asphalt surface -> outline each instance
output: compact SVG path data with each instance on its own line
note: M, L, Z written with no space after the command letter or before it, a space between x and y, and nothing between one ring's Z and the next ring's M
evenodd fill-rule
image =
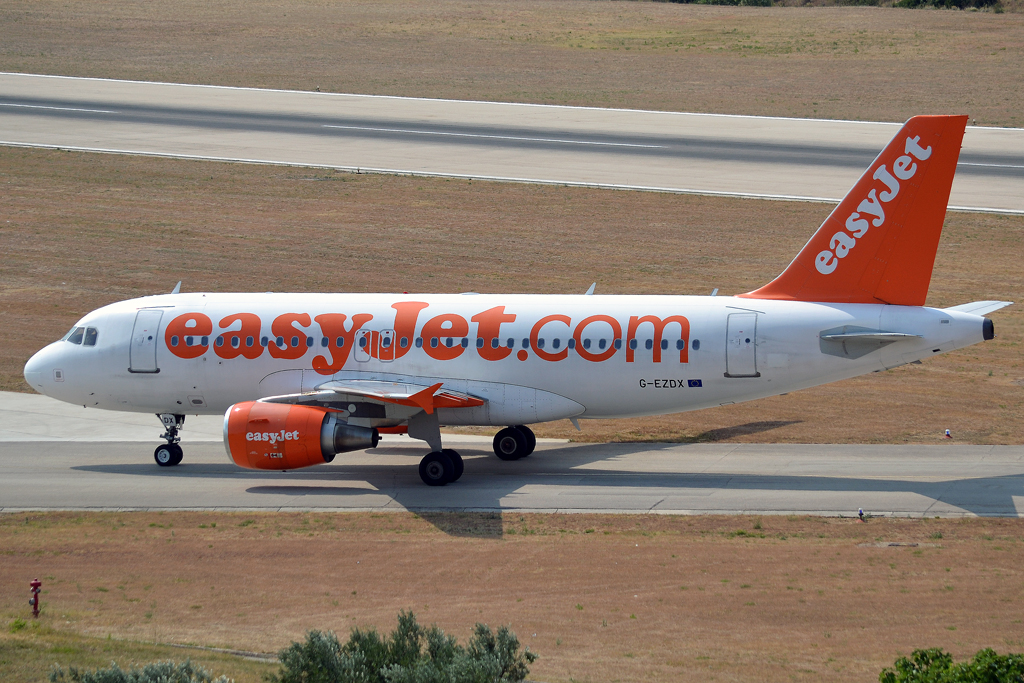
M160 428L155 416L114 413L69 406L42 396L0 393L0 511L165 509L376 510L705 514L715 513L853 515L862 507L867 514L905 516L1021 516L1024 512L1024 446L965 446L953 442L939 446L736 444L576 444L542 439L535 454L516 462L501 462L492 454L488 438L444 435L445 445L458 449L467 463L461 481L436 489L421 484L416 470L425 445L404 437L391 437L375 450L339 455L332 464L291 472L246 471L229 462L220 440L220 417L186 418L183 465L162 469L151 460Z
M745 196L836 201L841 198L898 129L899 124L714 115L299 92L103 80L0 73L0 144L19 145L357 170ZM950 203L952 207L1024 214L1024 129L968 128Z

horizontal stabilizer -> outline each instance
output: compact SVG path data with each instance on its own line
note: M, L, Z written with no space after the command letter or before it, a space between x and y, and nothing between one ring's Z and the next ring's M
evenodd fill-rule
M828 341L850 341L877 342L890 343L909 338L920 338L921 335L891 332L880 332L854 332L831 334L824 334L820 335L820 339Z
M1013 302L1003 301L978 301L950 307L942 310L961 312L982 316L1013 304Z

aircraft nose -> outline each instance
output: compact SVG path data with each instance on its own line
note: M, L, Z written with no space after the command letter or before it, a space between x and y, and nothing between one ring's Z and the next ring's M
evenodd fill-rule
M51 345L39 351L32 356L25 365L23 373L26 381L33 389L43 394L47 394L46 388L49 382L58 380L58 374L62 376L63 370L53 366L54 354Z

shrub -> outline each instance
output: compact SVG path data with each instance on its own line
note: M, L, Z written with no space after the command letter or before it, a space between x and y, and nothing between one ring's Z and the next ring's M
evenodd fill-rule
M477 624L472 638L465 649L436 626L425 628L417 623L413 613L404 611L399 615L397 628L385 639L374 630L353 629L348 642L342 645L333 632L309 631L304 643L294 643L280 653L282 672L269 678L276 683L521 683L528 674L528 665L536 660L536 655L527 649L521 652L518 638L504 626L494 634L487 625Z
M991 649L984 649L975 654L972 660L954 664L952 656L938 648L913 651L910 659L902 657L895 662L894 667L884 669L879 676L880 683L1024 683L1024 655L1015 654L999 655Z
M133 668L126 672L113 663L106 669L98 669L94 672L80 671L74 667L69 667L67 676L61 667L55 666L49 677L50 683L63 683L67 681L74 683L232 683L231 679L222 676L215 679L203 668L187 660L181 663L170 661L151 663L140 669Z

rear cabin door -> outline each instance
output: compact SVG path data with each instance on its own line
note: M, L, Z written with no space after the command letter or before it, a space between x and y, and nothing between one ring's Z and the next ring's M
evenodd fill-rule
M760 377L756 364L756 335L757 313L734 313L728 315L726 354L726 377Z
M159 373L156 354L159 327L163 311L156 309L143 309L138 311L131 338L129 372L136 373Z

